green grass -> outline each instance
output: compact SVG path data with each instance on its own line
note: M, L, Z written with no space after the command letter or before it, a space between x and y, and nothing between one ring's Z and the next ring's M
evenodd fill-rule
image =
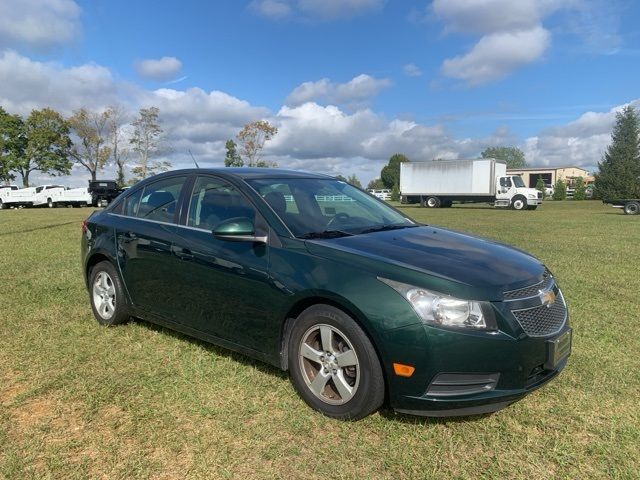
M547 202L536 212L501 211L479 206L432 210L409 207L405 211L419 220L500 240L530 251L545 262L557 276L569 304L574 332L574 348L568 367L556 380L510 407L490 416L443 420L407 417L385 410L356 423L340 423L313 412L296 395L285 374L273 368L140 321L112 329L99 327L92 316L80 275L79 242L81 220L88 215L89 209L0 211L0 478L513 478L636 478L640 469L640 218L627 216L599 202Z

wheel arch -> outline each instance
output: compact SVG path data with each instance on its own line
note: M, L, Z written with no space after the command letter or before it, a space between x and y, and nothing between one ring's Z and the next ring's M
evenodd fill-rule
M117 263L104 251L96 251L89 256L85 264L84 273L85 285L88 287L89 278L91 271L95 265L103 261L107 261L111 263L117 271L119 271Z
M385 382L385 390L388 390L388 385L387 372L385 367L384 356L380 349L380 343L372 333L368 323L364 320L365 316L358 308L345 298L330 294L318 293L313 295L298 299L289 309L282 323L280 335L280 366L282 370L288 371L288 348L289 336L293 325L300 314L306 309L315 305L328 305L338 309L353 319L364 332L373 346L381 366Z

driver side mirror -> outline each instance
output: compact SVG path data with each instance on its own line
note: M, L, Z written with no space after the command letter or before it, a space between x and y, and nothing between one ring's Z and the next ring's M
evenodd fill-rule
M253 222L251 219L243 217L239 217L226 220L217 225L213 230L214 237L221 240L241 242L267 243L268 236L255 236L255 227Z

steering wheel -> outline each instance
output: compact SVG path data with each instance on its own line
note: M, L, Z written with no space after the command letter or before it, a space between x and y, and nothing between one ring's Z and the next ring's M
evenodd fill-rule
M343 212L338 212L340 213L335 214L332 219L328 222L326 228L329 229L337 222L341 223L346 220L348 221L351 217L347 214Z

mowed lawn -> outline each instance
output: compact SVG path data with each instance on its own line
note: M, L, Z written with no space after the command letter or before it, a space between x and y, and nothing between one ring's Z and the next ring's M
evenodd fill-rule
M567 368L556 380L512 406L493 415L452 419L428 419L398 415L387 409L356 423L332 421L309 409L295 393L284 372L139 320L116 328L101 328L93 319L81 277L79 251L80 224L90 209L75 209L0 211L0 477L11 478L395 478L638 478L640 468L640 220L597 202L548 202L534 212L499 211L485 206L460 206L436 211L407 206L405 211L418 220L485 236L518 246L541 258L556 275L568 301L574 334L573 352Z

